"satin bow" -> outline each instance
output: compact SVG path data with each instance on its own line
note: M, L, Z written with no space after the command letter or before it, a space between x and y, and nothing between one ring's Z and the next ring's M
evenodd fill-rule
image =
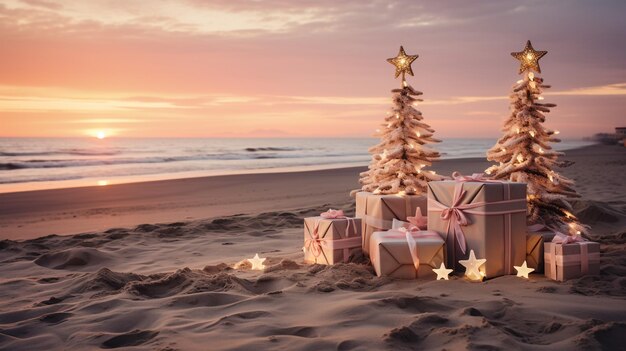
M448 221L447 232L450 232L450 228L452 228L452 232L458 243L462 253L466 253L466 240L461 226L466 226L470 223L466 215L463 211L465 209L476 207L477 204L471 204L461 205L462 199L466 192L463 187L455 187L454 197L452 201L451 206L442 210L441 217L444 220Z
M556 234L553 239L552 242L558 244L570 244L574 243L587 242L587 240L580 235L568 235L558 232L556 232Z
M343 210L340 210L330 209L325 212L321 213L320 216L326 219L337 219L346 218L346 216L344 214Z

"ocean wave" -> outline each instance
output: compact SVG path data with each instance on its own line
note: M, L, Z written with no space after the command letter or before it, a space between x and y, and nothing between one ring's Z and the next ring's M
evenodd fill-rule
M184 156L160 157L124 158L88 159L82 159L32 160L10 162L0 163L0 171L9 171L23 169L67 168L75 167L108 166L126 164L148 164L169 163L187 161L218 161L262 159L285 159L313 157L319 157L319 155L283 155L261 154L248 155L247 154L225 154L194 155ZM326 157L334 157L331 155L323 155ZM335 156L346 156L344 155L334 155Z
M62 150L48 151L32 151L26 152L10 151L0 151L0 156L11 157L38 156L70 155L79 156L113 156L118 155L122 153L121 151L103 150L74 149L60 149Z
M256 148L250 147L246 148L245 147L245 151L251 152L266 151L295 151L300 149L289 147L258 147Z

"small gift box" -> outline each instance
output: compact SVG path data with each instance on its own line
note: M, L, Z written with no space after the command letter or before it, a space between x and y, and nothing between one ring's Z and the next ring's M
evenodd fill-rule
M534 273L544 273L544 243L549 242L553 239L555 235L555 231L538 231L536 232L531 232L526 234L526 258L527 266L534 269Z
M361 251L361 220L358 218L350 218L345 216L341 210L333 210L331 209L317 217L309 217L304 219L304 245L303 249L305 262L330 265L340 262L347 262L352 253Z
M369 254L369 248L370 238L373 233L379 231L385 231L391 229L394 219L405 221L410 217L416 217L415 222L424 221L426 219L421 217L421 213L426 213L426 195L378 195L368 192L358 192L356 195L356 217L362 218L362 243L364 252Z
M564 281L586 275L598 275L600 270L600 244L596 242L587 241L579 235L571 236L557 233L553 241L544 243L544 251L545 275L549 278L558 281Z
M428 183L428 229L438 233L446 240L447 260L447 267L462 271L464 267L457 261L467 260L470 250L474 250L477 257L487 259L481 269L487 279L503 275L515 274L514 266L520 266L526 258L526 234L527 230L526 217L527 206L526 201L526 184L491 180L483 178L481 173L470 176L462 176L455 172L452 180L440 181L432 181Z
M438 268L445 259L444 241L436 232L428 231L419 231L415 226L412 231L405 228L395 229L384 232L374 232L370 239L370 260L378 276L388 276L403 279L410 279L434 277L433 268Z

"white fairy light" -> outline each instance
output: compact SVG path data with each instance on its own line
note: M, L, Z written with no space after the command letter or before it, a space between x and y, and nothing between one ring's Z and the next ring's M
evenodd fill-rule
M534 74L535 73L531 72L528 74L529 79L532 81L534 81Z
M502 152L506 152L506 149L505 148L501 148L500 151Z
M396 113L395 115L396 119L399 119L399 113Z
M517 83L518 84L523 82L523 80L518 80Z
M416 133L417 137L421 137L421 133L418 131L416 131Z
M535 132L531 130L530 132L529 130L529 133L531 137L535 137Z
M544 100L544 97L540 96L539 95L538 100Z
M518 154L516 158L518 159L516 160L520 163L523 163L524 159L522 155L520 154Z
M560 131L556 130L554 132L555 136L556 135L560 134Z
M521 131L519 127L516 128L516 133L519 134L520 134Z

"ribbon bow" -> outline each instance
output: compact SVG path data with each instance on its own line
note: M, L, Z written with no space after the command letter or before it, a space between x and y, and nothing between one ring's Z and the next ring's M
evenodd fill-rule
M458 182L478 182L488 180L488 179L484 177L484 173L474 173L470 176L463 175L459 172L455 170L452 174L453 181L454 180Z
M552 242L556 244L567 244L578 243L587 242L587 240L580 235L567 235L560 232L556 232L556 234L553 239Z
M416 212L414 217L407 217L407 221L414 226L420 229L426 229L427 225L427 217L424 217L421 212L421 208L417 206L416 211Z
M326 219L338 219L347 218L344 214L343 210L340 210L330 209L325 212L321 213L320 216Z
M446 232L450 233L450 229L452 229L452 235L456 238L463 255L466 251L466 241L464 233L461 227L470 224L469 220L463 210L484 205L483 203L466 204L464 205L460 204L466 192L462 186L457 186L454 191L454 195L451 206L443 209L441 215L441 219L448 221Z

